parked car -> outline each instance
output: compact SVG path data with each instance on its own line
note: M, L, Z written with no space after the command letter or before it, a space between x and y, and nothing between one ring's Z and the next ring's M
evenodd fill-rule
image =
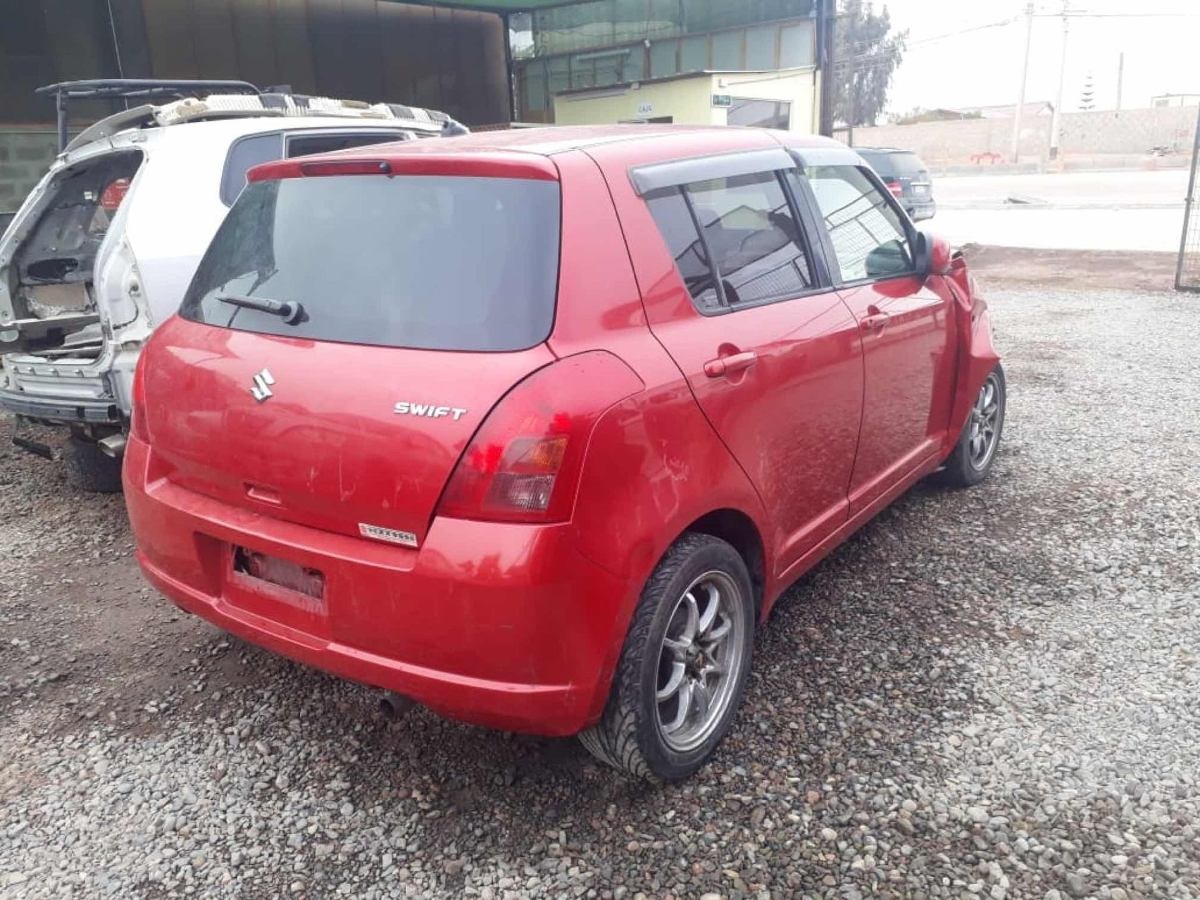
M936 205L933 195L931 178L925 165L915 152L908 150L881 148L855 148L881 178L891 193L899 200L901 205L915 222L931 218L936 214Z
M256 163L373 143L439 135L450 120L442 113L420 109L273 93L213 94L138 106L96 122L69 143L25 201L0 243L0 407L22 418L70 427L67 468L79 486L103 492L120 489L120 460L130 407L130 388L137 356L153 328L174 313L208 243L244 184L246 171ZM71 83L52 87L81 96L157 95L159 85L190 85L195 83L122 81ZM17 444L49 456L47 446L18 436Z
M155 331L138 366L124 480L140 565L150 582L178 605L247 640L325 670L408 696L447 716L492 727L549 735L578 735L598 758L636 776L677 779L698 769L730 726L746 686L755 629L789 585L918 479L940 470L951 484L974 485L992 469L1004 419L1005 387L986 309L959 254L918 232L855 152L831 140L764 131L610 126L477 134L451 142L389 145L256 167L197 270L178 314Z

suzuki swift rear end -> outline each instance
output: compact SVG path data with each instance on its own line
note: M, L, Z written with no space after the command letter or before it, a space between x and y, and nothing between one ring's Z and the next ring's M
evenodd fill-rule
M501 728L553 734L575 734L601 710L619 641L612 638L631 590L625 581L581 553L572 515L588 440L599 416L643 387L630 368L608 352L553 352L547 343L556 319L563 203L558 167L544 156L516 153L446 155L418 150L405 156L278 164L258 169L217 234L176 316L158 330L139 371L124 483L143 568L152 582L183 607L264 646L336 673L408 695L447 715ZM581 302L605 286L589 263L563 282ZM621 247L610 203L605 242L611 252ZM636 303L626 257L623 283ZM603 187L592 165L591 192Z
M348 678L398 692L448 716L497 728L552 735L578 734L597 757L637 776L683 777L703 764L732 723L748 676L754 627L783 589L906 486L979 444L971 479L983 478L998 437L1004 386L991 345L986 309L945 247L932 254L886 192L848 149L815 139L821 166L807 170L766 130L617 128L481 135L273 163L255 169L196 272L179 313L156 330L139 364L123 482L145 575L175 603L250 641ZM833 225L822 226L817 202L837 188ZM816 260L823 247L846 258L844 275ZM863 208L847 220L845 195L859 191Z

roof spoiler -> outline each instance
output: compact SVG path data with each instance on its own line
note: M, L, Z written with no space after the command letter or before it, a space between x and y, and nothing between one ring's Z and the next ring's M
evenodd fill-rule
M236 80L136 79L92 79L57 83L37 88L35 94L55 96L57 119L57 144L59 153L63 152L68 142L67 131L67 113L70 100L95 99L151 99L180 98L205 93L223 92L261 95L261 90L248 82Z

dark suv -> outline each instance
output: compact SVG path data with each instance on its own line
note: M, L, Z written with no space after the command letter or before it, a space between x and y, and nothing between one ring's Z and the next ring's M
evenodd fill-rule
M929 173L924 163L913 151L883 148L855 148L859 154L880 177L893 195L913 220L918 221L931 218L935 215L936 209Z

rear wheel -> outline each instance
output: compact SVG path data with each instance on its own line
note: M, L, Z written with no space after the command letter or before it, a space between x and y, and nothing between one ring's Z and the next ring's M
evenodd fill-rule
M84 491L94 493L117 493L121 491L121 461L105 454L95 442L72 436L68 441L64 451L64 460L68 481L73 486Z
M998 363L982 384L957 444L946 462L942 476L943 482L956 487L973 486L986 478L992 467L1001 437L1006 408L1006 382L1002 366Z
M730 726L740 704L751 661L754 618L753 590L745 563L733 547L716 537L687 533L670 548L646 584L627 635L607 705L600 721L579 736L593 756L629 774L640 778L673 780L689 776L706 761Z

